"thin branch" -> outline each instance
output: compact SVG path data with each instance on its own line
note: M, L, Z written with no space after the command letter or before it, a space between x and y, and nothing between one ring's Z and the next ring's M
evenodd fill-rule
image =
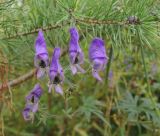
M41 28L43 31L46 31L54 29L60 28L70 23L69 21L63 21L62 23L49 26L35 29L29 32L22 33L18 33L15 35L7 37L2 38L2 40L13 39L18 37L25 36L37 33Z
M100 24L103 25L111 25L115 24L119 25L128 24L128 21L122 21L108 20L100 20L88 18L82 18L84 19L80 18L76 18L77 23L78 22L81 22L89 24L93 24L97 25L95 24L100 25Z
M31 71L13 80L5 84L0 85L0 91L7 89L8 89L9 86L12 87L24 82L25 81L33 77L36 71L36 69L32 69Z
M131 19L133 20L127 20L129 19L121 21L111 20L100 20L88 18L78 18L74 16L69 12L71 17L75 19L74 20L78 23L83 23L97 25L127 25L132 24L137 25L141 23L140 21L139 23L139 19L136 23L136 18ZM29 32L23 33L18 33L15 35L7 37L2 38L2 40L11 39L17 38L18 37L30 35L36 33L41 29L44 31L46 31L54 29L60 28L68 24L70 24L70 21L66 20L67 21L63 21L61 24L57 24L45 27L39 28L36 29ZM135 22L130 22L133 21Z
M36 72L36 69L32 69L32 70L25 74L9 82L4 84L0 84L0 92L9 88L9 87L13 87L18 85L32 78L32 76L33 78ZM67 53L68 49L69 48L62 50L61 57L63 56Z

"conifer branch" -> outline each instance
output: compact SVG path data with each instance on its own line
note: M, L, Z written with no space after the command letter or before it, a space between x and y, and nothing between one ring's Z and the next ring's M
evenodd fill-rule
M90 24L94 24L97 25L95 24L100 25L111 25L116 24L121 25L126 24L126 21L122 21L108 20L101 20L86 18L81 19L83 18L76 18L76 21L79 22Z
M78 24L79 23L83 23L97 25L127 25L132 24L137 25L141 23L139 20L135 21L136 19L136 17L130 17L126 20L119 21L113 20L100 20L88 18L78 18L74 17L70 12L71 15L69 16L72 16ZM64 21L60 24L51 25L49 26L35 29L29 32L22 33L18 33L15 35L3 38L2 39L2 40L13 39L18 37L30 35L36 33L41 29L44 31L46 31L54 29L60 28L67 25L68 24L70 24L70 22L71 21L67 20L65 21ZM132 20L130 20L128 19L132 18Z
M38 33L38 32L41 28L43 31L46 31L50 30L60 28L70 23L69 21L63 21L62 23L58 24L52 25L45 27L35 29L29 32L22 33L18 33L15 35L3 38L2 39L2 40L13 39L18 37L25 36L33 34Z
M140 19L135 16L132 16L128 17L128 19L120 21L114 20L100 20L88 18L77 18L73 17L75 18L77 22L87 23L87 24L102 25L127 25L132 24L136 25L141 24Z

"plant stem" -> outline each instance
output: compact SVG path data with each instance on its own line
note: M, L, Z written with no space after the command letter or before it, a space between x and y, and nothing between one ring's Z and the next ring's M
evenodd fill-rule
M68 118L65 114L64 121L64 130L63 134L64 136L68 136ZM67 95L65 93L64 100L64 107L65 105L64 109L65 107L65 112L66 112L68 108L68 104Z
M106 88L108 88L108 77L111 65L112 58L113 54L113 50L112 46L111 46L109 54L109 60L107 64L106 73L105 85L103 86ZM106 105L111 105L106 107L105 117L106 115L106 121L107 119L109 123L110 121L109 120L110 116L109 118L111 108L112 106L112 95L111 93L111 97L107 96L108 91L107 93L105 92L107 100L106 98ZM104 135L109 135L110 133L110 127L109 129L108 125L105 124L104 127ZM105 89L104 89L105 91L107 90Z
M111 46L109 54L109 60L107 64L106 73L106 78L105 82L108 87L108 78L109 72L111 65L112 58L113 54L113 50L112 46Z

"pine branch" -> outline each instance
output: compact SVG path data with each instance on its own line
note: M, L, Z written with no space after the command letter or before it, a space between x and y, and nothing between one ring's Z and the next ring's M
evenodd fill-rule
M84 19L80 18L76 18L77 23L78 22L81 22L89 24L97 24L101 25L99 24L103 25L107 25L118 24L119 25L126 24L126 22L125 21L121 21L109 20L99 20L95 19L83 18Z
M72 15L71 15L77 23L84 23L88 24L101 25L127 25L132 24L137 25L141 23L138 19L139 18L133 17L128 17L128 19L123 21L109 20L100 20L88 18L77 18ZM23 33L18 33L15 35L3 38L2 39L2 40L13 39L18 37L30 35L36 33L41 29L44 31L46 31L54 29L60 28L67 25L68 24L70 24L70 21L66 20L65 22L64 20L61 24L57 24L45 27L39 28L36 29L29 32ZM132 20L129 19L131 18Z
M7 83L1 84L0 85L0 91L2 91L8 89L9 87L13 87L18 85L34 77L35 73L36 73L36 69L32 69L32 70L25 74ZM65 56L68 51L68 47L67 49L62 50L61 57Z
M18 37L30 35L36 33L41 29L44 31L46 31L54 29L60 28L70 23L69 21L63 21L62 23L49 26L35 29L29 32L22 33L18 33L15 35L7 37L2 38L2 40L13 39Z
M88 18L76 18L74 17L77 22L81 22L89 24L94 24L97 25L95 24L100 25L115 25L113 24L118 25L128 25L132 24L136 25L141 24L140 19L135 16L131 16L129 17L128 18L128 19L120 21L114 20L100 20Z

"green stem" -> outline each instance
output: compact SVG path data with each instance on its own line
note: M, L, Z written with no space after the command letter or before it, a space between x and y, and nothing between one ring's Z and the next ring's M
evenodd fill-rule
M65 114L64 121L64 129L63 136L68 136L68 118ZM64 99L64 104L65 112L67 112L68 106L67 94L65 94Z
M145 77L147 84L148 92L151 97L151 88L149 82L148 73L146 67L145 59L144 58L144 53L142 45L141 48L141 52L142 62L144 67Z
M111 46L109 54L109 60L107 64L106 73L106 81L105 79L106 83L107 87L108 85L108 78L109 72L111 65L111 63L112 59L111 61L113 54L113 50L112 46Z
M148 74L145 61L143 47L141 44L141 52L142 62L144 67L145 77L147 83L147 87L148 93L147 94L150 99L151 99L153 106L154 106L158 116L160 117L160 114L159 109L157 109L156 103L153 98L151 89L149 81Z
M105 86L104 84L105 88L108 87L108 77L111 65L112 58L113 54L113 50L112 46L111 46L109 54L109 60L107 64L106 73ZM104 135L109 135L110 133L110 127L109 129L108 125L105 124L104 127ZM109 118L111 118L107 115L110 115L107 113L111 112L107 110L107 106L106 109L106 121L107 119L109 123ZM106 95L108 98L107 94ZM106 91L105 93L107 93ZM105 89L104 88L104 90L105 90ZM112 100L112 99L111 98L111 100Z

